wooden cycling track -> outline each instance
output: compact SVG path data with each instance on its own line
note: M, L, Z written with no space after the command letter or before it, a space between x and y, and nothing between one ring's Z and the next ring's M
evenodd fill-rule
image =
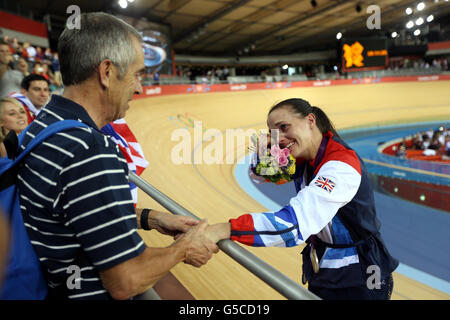
M226 129L245 128L261 129L266 128L267 111L275 102L292 97L301 97L322 108L330 117L337 129L356 127L367 127L376 125L431 120L450 119L450 81L435 81L431 82L409 82L278 89L219 93L184 94L138 99L132 102L126 120L138 139L150 164L141 176L165 194L201 218L207 218L209 223L222 222L247 212L263 212L268 210L242 190L235 178L234 171L237 161L243 154L234 155L235 160L233 164L186 164L175 165L171 158L172 149L181 141L171 141L173 131L184 126L189 128L192 138L191 152L198 152L210 142L204 141L200 145L194 146L193 130L189 125L195 120L201 120L203 129L217 129L224 133ZM177 265L171 272L194 297L200 300L268 300L285 298L224 253L219 251L204 267L197 268L184 264ZM243 246L248 250L295 281L301 284L301 254L302 246L290 248L255 248ZM395 284L392 299L450 299L449 295L400 274L394 273ZM171 237L161 235L155 231L139 232L149 246L167 246L173 241ZM166 210L140 190L138 206ZM235 150L224 150L224 155Z

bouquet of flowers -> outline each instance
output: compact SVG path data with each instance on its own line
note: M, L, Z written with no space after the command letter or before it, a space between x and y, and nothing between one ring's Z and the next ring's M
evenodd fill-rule
M255 154L256 158L251 167L253 173L258 176L264 178L266 182L271 182L279 185L291 181L296 169L295 162L295 158L290 154L290 150L287 148L282 149L276 144L271 145L263 142L262 145L256 134L252 138L253 142L256 146L256 150Z

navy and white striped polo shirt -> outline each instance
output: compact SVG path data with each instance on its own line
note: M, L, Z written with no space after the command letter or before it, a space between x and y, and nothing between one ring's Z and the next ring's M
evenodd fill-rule
M101 133L84 108L72 101L55 94L48 105L44 107L29 129L23 144L25 145L43 128L54 122L65 119L73 119L84 122L90 128L74 128L55 134L33 150L24 160L18 179L21 206L27 231L41 263L50 289L54 288L58 292L63 291L68 299L111 299L110 295L103 287L99 277L99 271L107 269L137 256L143 252L146 246L137 232L137 221L128 181L128 169L126 161L115 143ZM81 270L81 278L79 284L73 281L74 270Z

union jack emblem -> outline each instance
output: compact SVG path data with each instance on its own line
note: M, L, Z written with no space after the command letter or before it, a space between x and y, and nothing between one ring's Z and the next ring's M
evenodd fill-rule
M335 187L335 183L332 181L328 179L321 176L320 176L314 181L314 185L319 187L330 193L334 188Z

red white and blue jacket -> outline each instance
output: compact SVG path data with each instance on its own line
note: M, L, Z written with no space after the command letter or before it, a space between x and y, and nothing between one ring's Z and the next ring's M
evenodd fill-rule
M313 286L333 288L358 286L366 284L367 277L371 275L365 273L369 265L378 265L381 270L381 280L386 277L397 267L398 262L390 256L379 234L380 223L376 216L373 193L364 163L353 150L329 131L324 136L316 158L308 162L297 159L297 176L295 180L297 195L291 199L289 203L277 212L252 213L243 215L236 219L231 219L231 239L252 246L268 246L291 247L307 242L308 244L303 251L303 271L305 279ZM311 242L313 242L318 255L320 268L318 273L313 272L310 258Z

